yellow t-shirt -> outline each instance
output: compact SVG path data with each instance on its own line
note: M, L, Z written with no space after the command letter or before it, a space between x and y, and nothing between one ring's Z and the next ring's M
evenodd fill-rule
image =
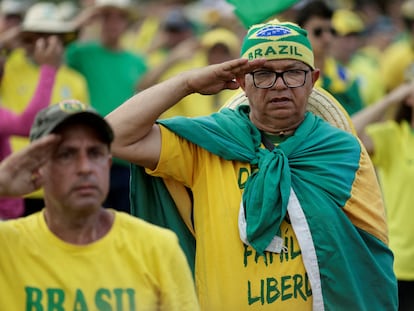
M294 232L289 222L285 220L281 228L281 236L288 251L279 254L266 252L264 257L258 255L252 247L244 245L239 236L238 223L239 209L244 185L250 172L250 167L245 163L224 160L180 138L162 127L162 148L158 167L150 174L165 177L170 176L192 189L194 200L194 219L195 237L197 242L195 276L199 300L202 310L269 310L273 311L282 310L312 310L312 297L310 285L303 263L300 249Z
M51 233L45 222L43 212L39 212L24 218L0 223L0 244L2 248L0 255L0 310L129 310L150 311L159 310L170 311L199 310L192 277L185 256L179 246L177 237L171 231L160 228L124 213L112 211L115 215L115 221L110 231L101 239L88 245L75 245L64 242Z
M395 88L405 81L405 72L409 66L413 63L414 59L414 49L412 46L412 42L407 40L399 40L392 44L386 49L382 55L381 62L381 75L384 81L386 90L389 91Z
M375 152L372 158L373 162L377 169L382 190L383 191L388 223L389 235L389 245L395 256L394 267L395 273L398 279L403 280L414 280L414 231L412 228L412 220L414 216L414 210L412 206L414 199L414 192L412 188L414 177L414 135L408 123L404 122L400 125L394 121L387 121L389 122L375 124L368 126L367 131L374 143Z
M160 18L155 16L146 16L142 21L138 22L134 25L132 25L122 37L121 42L122 47L130 51L140 54L146 54L158 32L161 24Z
M5 65L4 74L0 86L0 97L2 102L2 106L17 113L21 113L26 108L35 92L40 73L39 67L31 62L25 55L24 50L17 49L9 56ZM89 104L89 98L86 81L83 76L63 64L59 69L57 73L51 99L51 104L54 104L64 99L73 98L79 100L85 104ZM11 137L12 150L16 151L21 149L29 143L28 138L18 137ZM33 197L42 197L42 192L38 191L33 194Z
M348 68L356 75L360 88L361 95L365 106L368 106L375 103L385 95L385 87L380 67L380 59L381 55L379 49L373 46L365 46L359 50L352 58Z

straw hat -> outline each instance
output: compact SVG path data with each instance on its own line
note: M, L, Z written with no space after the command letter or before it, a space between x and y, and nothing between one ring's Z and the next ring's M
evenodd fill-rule
M323 89L315 86L310 96L308 101L307 110L320 117L332 125L336 127L344 130L353 134L356 133L349 115L340 104L333 96ZM226 103L224 107L228 108L233 109L240 105L248 105L248 98L246 97L244 91L235 95Z

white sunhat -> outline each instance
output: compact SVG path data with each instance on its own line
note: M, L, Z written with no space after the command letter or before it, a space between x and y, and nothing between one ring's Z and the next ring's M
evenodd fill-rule
M134 6L133 2L130 0L95 0L95 8L99 10L109 8L117 9L118 10L123 11L127 14L129 19L132 20L136 20L138 17L138 11L136 6Z
M58 34L63 33L69 33L75 31L75 24L65 19L65 16L60 8L57 4L50 2L38 2L31 6L27 11L21 27L22 32L50 33Z

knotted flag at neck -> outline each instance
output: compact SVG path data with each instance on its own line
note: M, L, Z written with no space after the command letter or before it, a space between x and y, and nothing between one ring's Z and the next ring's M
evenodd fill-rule
M251 122L248 116L250 106L240 106L235 110L226 108L210 116L197 118L188 118L178 117L158 121L163 125L179 135L226 160L233 160L250 163L250 165L259 168L252 173L246 183L242 198L246 211L247 235L250 244L258 253L262 254L275 236L279 233L280 226L286 215L291 188L295 188L294 180L298 184L305 180L316 180L312 171L304 169L306 167L324 165L324 162L315 163L315 159L320 156L319 150L332 142L327 136L332 135L332 126L313 114L307 113L304 120L292 137L281 143L271 151L261 147L261 133ZM329 190L322 192L319 184L309 183L301 193L309 193L308 202L312 202L315 193L319 193L323 196L330 196ZM345 187L335 186L338 182L328 175L330 185L336 187L335 191L339 191L339 197L345 198L349 195ZM335 145L339 142L340 133L335 139ZM330 156L335 157L335 153L331 151ZM315 145L321 147L315 149Z

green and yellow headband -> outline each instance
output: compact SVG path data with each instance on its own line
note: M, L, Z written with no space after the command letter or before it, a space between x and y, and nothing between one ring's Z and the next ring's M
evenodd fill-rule
M277 20L273 20L265 24L258 24L251 27L244 39L241 50L241 57L246 58L250 60L258 58L263 58L271 60L278 59L293 59L301 61L305 63L314 69L314 58L311 44L307 37L307 31L293 23L287 22L281 22Z

